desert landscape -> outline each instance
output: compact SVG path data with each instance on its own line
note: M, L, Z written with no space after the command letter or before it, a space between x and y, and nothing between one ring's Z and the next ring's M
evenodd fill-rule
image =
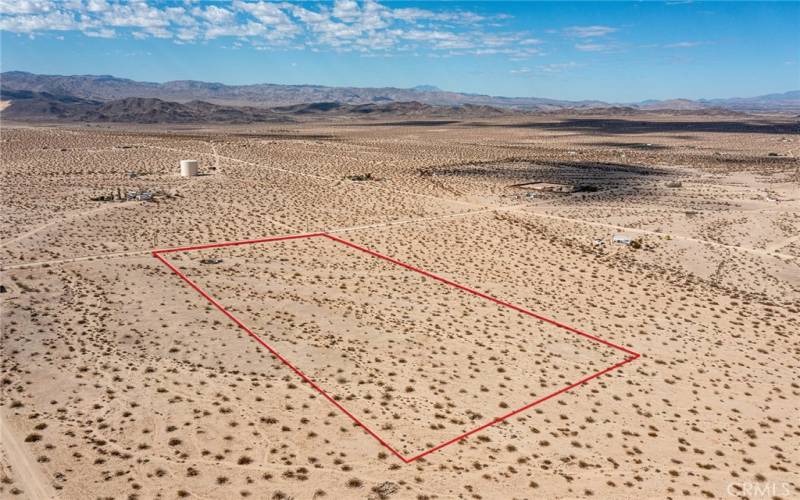
M223 124L49 123L6 120L2 125L2 295L2 498L57 498L794 498L800 493L800 126L793 115L647 111L627 112L433 113L418 108L413 116L401 113L295 116L291 122ZM164 253L169 263L213 299L208 300L152 253L156 250L305 234L321 236ZM485 298L481 293L629 350L635 356ZM201 175L181 177L179 161L197 159ZM248 333L248 329L304 375L298 373ZM337 241L342 240L395 260L388 261ZM517 413L512 412L553 393L558 394Z

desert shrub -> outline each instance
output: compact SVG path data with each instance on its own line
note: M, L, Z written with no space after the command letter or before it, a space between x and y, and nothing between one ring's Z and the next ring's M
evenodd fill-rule
M355 478L351 478L346 482L346 486L350 488L359 488L363 486L363 482L359 479Z

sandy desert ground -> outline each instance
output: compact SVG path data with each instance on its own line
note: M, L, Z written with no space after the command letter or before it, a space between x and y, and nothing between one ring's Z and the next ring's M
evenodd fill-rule
M339 121L293 125L203 127L39 126L2 124L2 223L0 233L2 332L2 440L0 496L4 498L616 498L792 498L800 495L800 132L796 118L654 115L630 117L552 116L457 120ZM328 233L640 353L638 358L418 460L402 461L153 256L151 250L303 233ZM630 357L626 353L322 237L168 253L170 261L404 457L411 457ZM93 201L111 193L144 190L156 193L154 201ZM179 177L178 161L198 158L203 176ZM632 246L611 242L614 234L631 238Z

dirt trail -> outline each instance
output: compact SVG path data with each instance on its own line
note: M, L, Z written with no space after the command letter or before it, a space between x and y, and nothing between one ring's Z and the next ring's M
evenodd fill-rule
M791 255L781 253L768 249L760 249L726 244L713 241L672 234L670 234L670 238L684 241L745 252L764 257L777 257L790 260L796 259L796 257ZM651 235L661 237L667 234L644 229L627 227L610 224L560 216L527 210L523 210L519 211L529 215L556 220L565 221L583 224L601 228L611 229L622 232L630 232Z
M582 224L619 231L660 236L664 234L653 231L554 215L532 210L533 206L520 205L506 206L472 202L419 193L389 187L369 186L375 189L394 192L467 206L474 210L448 215L360 226L329 229L328 232L340 233L363 229L473 215L494 211L509 211L536 217ZM678 235L669 235L674 239L700 244L704 244L744 252L763 257L770 257L795 260L795 256L778 252L777 250L799 239L799 235L762 249L730 245L717 242ZM212 141L212 153L193 151L162 146L144 145L142 147L199 155L213 156L217 169L221 158L231 161L314 179L339 182L334 178L276 167L265 166L231 157L220 155ZM49 261L23 263L0 267L5 270L33 267L49 264L60 264L88 260L143 255L151 251L140 251L120 252L82 257L60 259ZM0 248L30 236L46 228L73 218L109 208L109 206L103 206L92 210L73 214L69 218L51 222L20 235L10 240L0 243ZM297 229L278 221L273 222L293 230Z
M39 500L58 498L57 494L40 470L35 461L8 423L4 416L0 412L0 445L4 450L15 475L21 484L21 488L28 498Z
M578 219L558 216L530 210L515 205L511 210L537 217L566 221L621 231L662 236L664 234L647 230L594 222ZM473 213L479 213L489 210L506 210L510 208L484 203L477 203L414 192L396 188L377 186L368 186L376 189L404 194L446 202L464 205L477 210ZM793 260L797 257L791 255L780 253L770 249L764 250L732 245L706 240L677 235L671 235L672 238L699 244L705 244L744 252L763 257L774 257ZM295 171L288 169L263 165L231 157L219 155L215 149L214 154L216 162L220 158L253 166L265 168L291 174L323 180L338 182L338 180L331 177ZM191 152L181 149L155 146L148 147L185 153L209 155L209 153L199 152ZM348 228L342 228L335 231L340 232Z
M5 271L15 269L19 269L49 265L53 265L93 260L98 259L102 259L122 257L141 256L151 254L152 249L148 249L146 250L142 250L91 255L90 256L74 257L44 261L40 261L0 266L0 269Z
M420 198L432 199L449 203L463 205L478 209L497 208L489 204L472 202L461 200L452 199L389 187L373 185L367 186L360 182L351 180L346 180L343 182L348 182L352 185L384 191L413 196ZM216 154L214 158L218 161L219 158L238 163L285 173L292 175L326 181L334 183L341 183L343 180L334 177L298 171L272 166L268 166L232 157ZM212 153L193 151L189 151L182 149L162 146L148 145L152 149L159 149L168 151L179 152L185 154L210 156Z
M44 230L53 226L65 223L78 218L90 215L95 213L104 211L117 206L125 206L125 203L113 203L87 210L71 213L61 218L52 220L42 225L0 243L0 248L1 248L28 238Z
M778 242L772 244L767 246L766 251L770 252L774 252L784 247L796 242L800 241L800 234L793 236Z

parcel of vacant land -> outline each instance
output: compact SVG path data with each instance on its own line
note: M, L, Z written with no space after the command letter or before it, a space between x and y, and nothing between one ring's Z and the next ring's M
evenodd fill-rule
M728 498L770 488L771 496L789 498L800 493L800 365L800 130L795 118L645 115L633 117L552 116L379 122L344 118L322 123L209 127L37 126L2 124L2 225L0 232L2 327L2 496L16 498L171 498L175 497L330 498ZM160 253L180 276L152 251L300 234L319 236ZM180 178L179 159L198 158L203 176ZM152 200L104 201L109 193L153 193Z
M331 235L323 233L224 244L218 246L158 251L153 254L302 378L400 459L407 464L636 359L639 354L533 313ZM210 268L201 262L224 262L218 257L201 257L199 266L177 267L165 254L192 252L226 253L225 266ZM480 392L471 393L459 384L481 378ZM271 318L261 318L265 303L278 305ZM446 349L446 343L461 344L467 349ZM385 440L374 429L392 437ZM339 248L331 253L330 242ZM539 387L529 386L537 378ZM236 307L220 305L222 300Z

